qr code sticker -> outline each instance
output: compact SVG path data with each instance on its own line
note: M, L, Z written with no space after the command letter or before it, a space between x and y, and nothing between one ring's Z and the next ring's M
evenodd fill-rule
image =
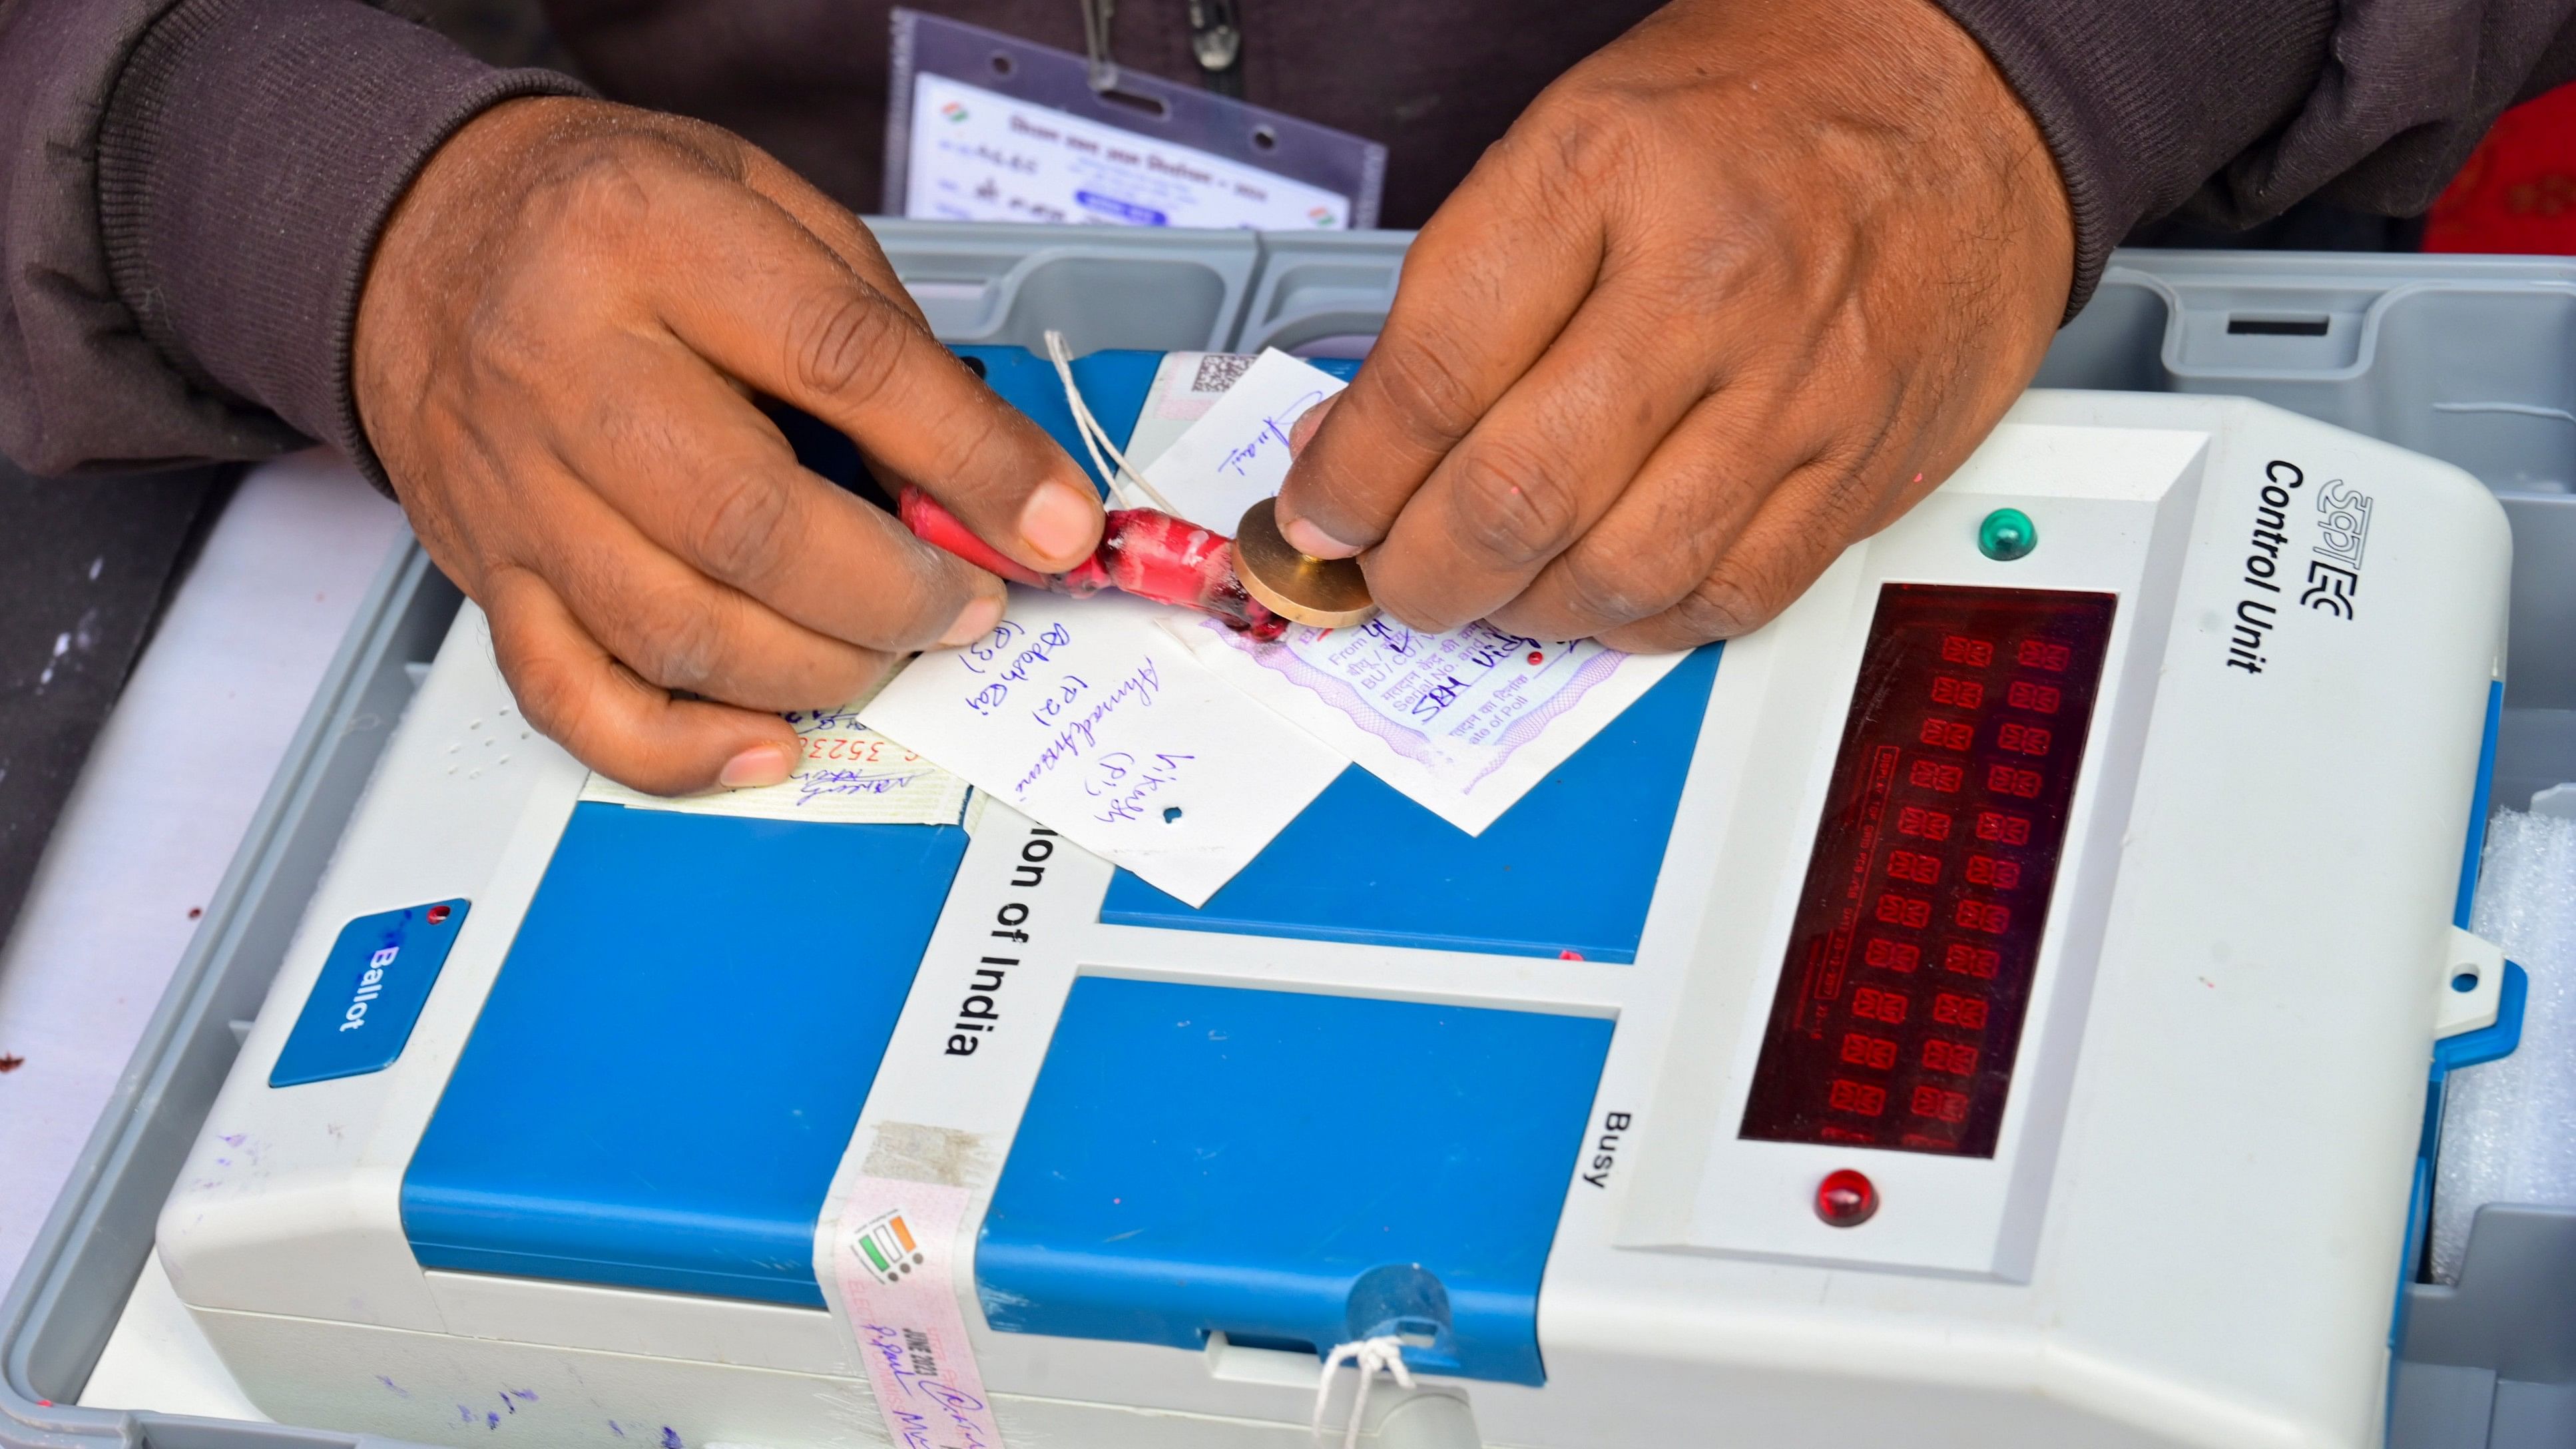
M1201 358L1190 387L1192 393L1220 394L1230 389L1256 359L1254 355L1210 353Z

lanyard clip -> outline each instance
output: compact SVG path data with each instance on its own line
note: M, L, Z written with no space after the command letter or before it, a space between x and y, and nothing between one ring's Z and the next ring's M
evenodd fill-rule
M1189 0L1188 14L1192 32L1192 51L1202 70L1207 88L1220 94L1240 97L1242 88L1239 66L1243 37L1236 0Z
M1188 11L1192 32L1193 53L1203 70L1216 72L1230 69L1240 57L1242 36L1234 0L1190 0Z
M1088 85L1096 93L1106 94L1117 86L1119 74L1112 52L1111 35L1115 11L1115 0L1081 0L1084 22Z

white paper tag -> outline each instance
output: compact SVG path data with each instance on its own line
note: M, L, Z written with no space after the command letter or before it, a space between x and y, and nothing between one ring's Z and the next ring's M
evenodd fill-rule
M1212 671L1470 835L1481 832L1680 662L1684 654L1629 655L1590 641L1548 641L1512 636L1482 621L1445 634L1420 634L1384 616L1360 626L1335 631L1293 626L1282 640L1264 645L1181 618L1169 626Z
M1288 434L1298 418L1320 401L1346 388L1342 380L1273 348L1260 354L1178 439L1142 468L1142 476L1189 521L1230 536L1252 503L1277 494L1289 468Z
M890 1441L901 1449L1000 1449L1004 1441L984 1389L956 1294L957 1266L950 1262L972 1194L959 1186L862 1176L852 1179L835 1238L835 1266L842 1296Z
M844 823L957 824L968 792L967 781L859 723L854 707L785 715L798 734L805 752L787 781L767 787L711 791L684 797L659 797L635 790L593 773L579 798L638 808L771 819Z
M1112 593L1076 601L1014 586L1004 623L976 644L921 655L866 707L867 721L1046 826L1196 907L1261 851L1347 764L1346 759L1276 714L1253 707L1195 659L1179 637L1157 626L1165 607Z

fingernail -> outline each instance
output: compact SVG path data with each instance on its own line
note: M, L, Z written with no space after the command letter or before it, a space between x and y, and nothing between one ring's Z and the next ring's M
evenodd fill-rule
M1087 550L1095 540L1099 515L1092 501L1059 484L1042 484L1026 502L1018 524L1025 544L1046 559L1064 559Z
M999 596L979 596L967 604L952 624L940 637L938 643L947 646L960 646L974 641L989 633L1000 621L1006 602Z
M1354 556L1362 551L1360 546L1341 542L1305 518L1292 518L1281 525L1282 536L1298 551L1314 558L1341 558Z
M753 788L777 784L789 777L792 767L788 751L777 744L762 744L744 750L728 761L719 774L719 785L733 789Z

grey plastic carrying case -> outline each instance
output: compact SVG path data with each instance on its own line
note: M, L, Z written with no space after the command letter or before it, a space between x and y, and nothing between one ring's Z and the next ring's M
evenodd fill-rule
M2492 799L2518 809L2538 790L2576 777L2576 260L2341 254L2118 252L2091 307L2060 334L2036 382L2041 386L2247 395L2462 465L2502 499L2515 537L2510 656ZM392 1442L325 1430L74 1407L152 1248L153 1223L372 770L461 600L414 544L388 561L363 604L126 1072L0 1312L0 1449L234 1449ZM1355 356L1383 324L1408 236L1397 234L1261 235L877 222L879 239L944 341L1041 347L1045 329L1062 329L1083 348L1254 350L1269 346ZM2496 1205L2480 1214L2459 1288L2412 1284L2388 1441L2401 1449L2535 1449L2576 1444L2576 1211Z

